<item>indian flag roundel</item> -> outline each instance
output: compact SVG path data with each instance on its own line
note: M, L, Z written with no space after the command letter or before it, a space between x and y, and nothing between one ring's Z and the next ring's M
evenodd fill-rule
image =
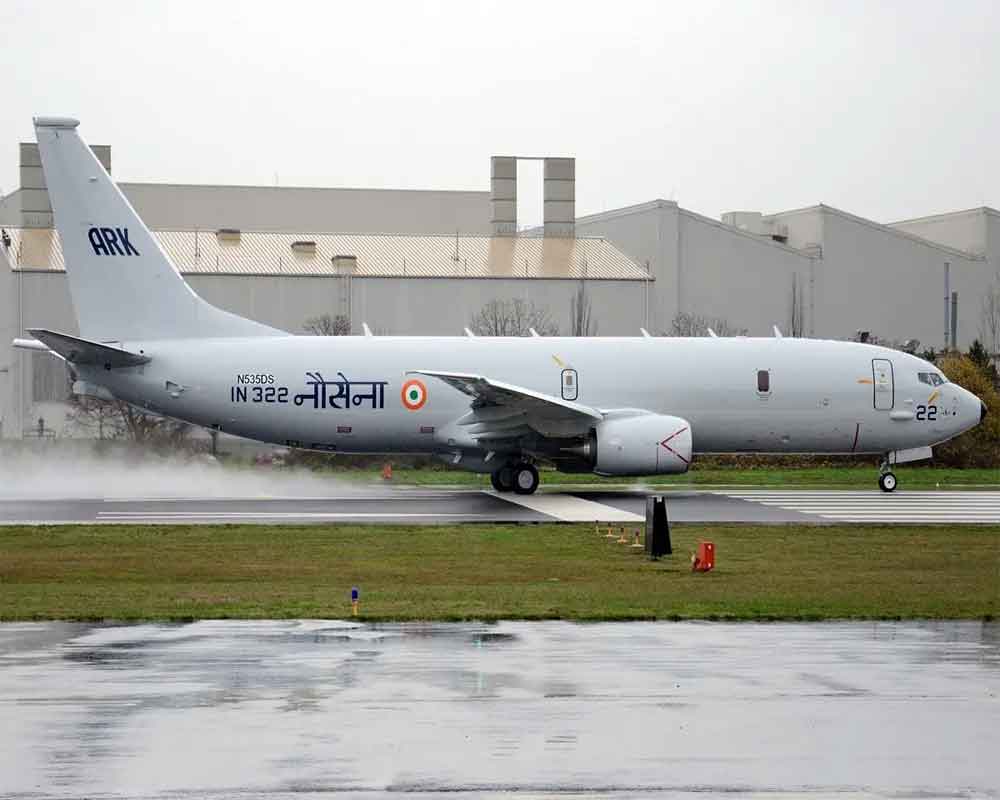
M402 405L409 410L414 411L421 409L427 400L427 390L425 384L421 381L416 379L412 379L405 382L402 387L401 394Z

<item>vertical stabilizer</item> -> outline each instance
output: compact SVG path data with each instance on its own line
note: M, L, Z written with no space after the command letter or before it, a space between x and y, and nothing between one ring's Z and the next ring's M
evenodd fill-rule
M34 122L45 179L63 249L70 290L82 337L96 341L135 341L174 338L274 336L283 332L216 308L200 298L183 279L115 183L77 133L78 121L66 118L35 118Z

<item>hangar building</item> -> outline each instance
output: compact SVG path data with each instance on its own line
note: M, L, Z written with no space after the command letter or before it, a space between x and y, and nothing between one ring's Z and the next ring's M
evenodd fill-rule
M964 347L983 332L982 299L1000 285L1000 213L988 207L883 225L825 205L772 214L735 211L716 221L661 199L581 217L575 215L575 161L565 158L545 158L543 228L517 232L517 157L493 157L488 191L442 191L121 183L121 188L193 288L213 304L291 332L302 332L305 321L323 314L344 315L356 335L365 323L377 334L460 335L483 305L495 299L521 298L544 310L561 333L574 334L573 309L582 296L591 309L590 335L670 334L685 315L752 335L768 335L776 323L789 335L846 339L863 330L890 341L919 340L922 348L944 346L944 273L948 269L951 291L958 292L957 346ZM37 418L46 420L47 435L64 435L66 381L62 365L49 355L12 350L9 342L30 326L76 333L58 236L55 232L36 144L21 144L19 188L0 202L0 432L8 438L37 435ZM96 155L111 169L111 147L94 146Z

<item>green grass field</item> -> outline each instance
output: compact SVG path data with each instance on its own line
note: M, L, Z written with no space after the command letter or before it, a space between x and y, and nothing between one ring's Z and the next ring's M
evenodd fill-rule
M685 488L704 486L752 486L792 488L877 489L878 470L873 466L816 467L791 468L742 466L738 467L697 467L683 475L665 475L640 478L601 478L592 474L569 474L548 470L542 471L541 486L543 490L563 486L595 485L608 486L647 486ZM987 489L1000 490L1000 469L956 469L900 466L894 470L903 489ZM451 469L394 469L393 483L416 485L448 485L489 487L489 476ZM377 470L332 470L333 475L374 481L379 478Z
M674 526L675 556L656 562L594 533L592 525L549 525L383 526L193 526L187 527L77 526L0 528L0 620L58 619L179 620L198 618L326 618L350 616L349 587L361 586L363 620L541 619L669 619L996 618L1000 604L1000 526L828 526ZM690 573L689 556L699 539L716 541L719 568L706 575Z

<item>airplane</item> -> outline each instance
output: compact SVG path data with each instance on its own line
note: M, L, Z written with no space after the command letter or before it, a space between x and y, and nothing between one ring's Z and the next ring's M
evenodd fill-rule
M79 336L35 328L14 346L51 352L67 361L77 394L120 399L150 412L243 437L290 447L337 453L434 454L457 467L488 474L496 491L530 495L539 487L538 461L548 461L560 470L614 477L686 473L697 453L880 454L879 486L888 493L898 486L892 465L931 457L933 447L979 424L988 410L977 396L948 381L936 366L910 354L869 344L784 337L698 337L566 337L372 336L320 337L291 334L213 307L191 289L78 133L77 119L38 116L34 123L48 190L62 246Z

